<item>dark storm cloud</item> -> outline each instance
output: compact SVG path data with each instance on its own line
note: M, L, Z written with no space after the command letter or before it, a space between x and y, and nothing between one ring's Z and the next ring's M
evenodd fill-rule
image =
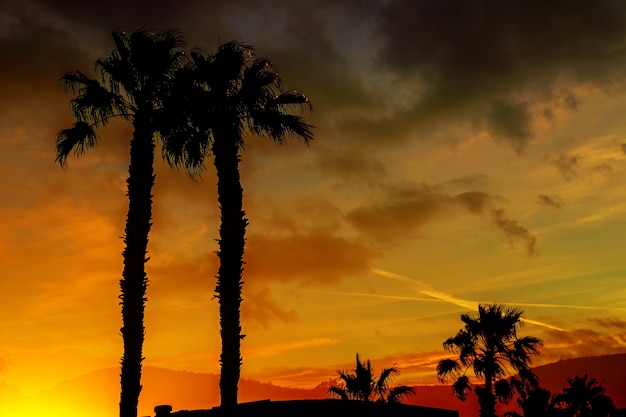
M29 7L11 8L11 2L0 6L1 23L5 26L0 30L0 83L3 89L1 97L0 112L17 107L29 103L29 111L40 111L45 107L54 108L50 101L52 97L62 95L57 82L63 74L87 62L85 53L77 48L78 39L47 20L40 12Z
M156 29L175 28L182 28L193 23L199 23L196 19L204 18L207 26L215 26L214 22L225 13L235 16L257 9L263 1L259 0L240 0L236 2L224 0L213 0L209 2L200 0L181 0L174 3L167 0L114 0L99 2L76 0L38 0L30 3L43 10L61 16L68 21L78 22L82 25L88 25L94 29L104 29L110 31L114 29L125 30L132 30L144 26Z
M379 65L407 75L419 74L428 91L415 106L415 111L428 113L439 108L456 108L470 117L480 117L486 120L490 132L495 136L508 141L517 149L524 148L530 136L527 106L534 103L521 104L514 99L522 93L532 92L535 100L550 97L553 82L560 76L570 76L577 80L601 85L623 79L626 63L626 3L612 0L563 2L534 0L521 2L504 2L495 0L462 1L458 0L389 0L380 10L379 33L385 44L379 55ZM569 108L576 108L576 99L569 95Z
M556 208L562 208L564 204L563 200L557 195L556 195L539 194L537 198L537 203L539 204L548 206Z
M496 138L509 143L516 151L521 152L527 144L530 137L530 117L526 103L513 104L502 101L498 101L492 104L487 117L487 122L488 130L492 132Z
M390 187L383 195L369 203L353 209L346 214L346 220L366 236L382 245L392 245L419 236L420 230L424 225L439 218L448 218L459 214L454 211L460 209L471 214L489 219L493 226L497 228L512 245L516 241L520 241L525 245L527 254L531 256L535 254L536 238L516 220L509 218L505 210L499 206L503 199L480 191L470 191L455 195L444 193L426 185L414 186Z
M264 0L226 1L183 0L174 3L163 0L91 2L71 0L8 0L0 5L0 80L12 94L39 100L56 94L57 104L46 103L46 108L60 108L64 103L56 81L65 73L80 69L90 76L95 59L108 55L114 46L109 33L114 30L132 31L144 26L156 30L177 29L183 32L190 48L198 46L204 51L214 50L220 42L238 40L255 46L259 54L274 61L280 71L287 89L297 89L308 95L317 110L313 116L322 120L321 125L332 123L332 111L344 109L376 109L376 99L367 92L366 83L361 77L359 64L351 62L351 50L361 47L360 42L367 38L374 19L372 8L378 0L337 2L327 1L312 3L303 1L277 2ZM351 39L356 32L363 34L357 39ZM3 97L8 96L6 88Z
M569 2L532 0L523 2L503 2L495 0L462 1L456 0L390 0L382 10L380 30L386 41L386 46L381 55L381 61L402 71L421 71L442 89L448 88L454 91L459 87L469 88L470 92L515 89L515 85L525 85L542 80L551 80L566 69L582 79L596 80L623 74L623 66L625 62L623 41L626 37L626 4L616 0L578 1Z

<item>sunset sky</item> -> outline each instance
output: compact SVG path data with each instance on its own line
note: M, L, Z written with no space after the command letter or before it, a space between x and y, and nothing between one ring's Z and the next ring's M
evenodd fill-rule
M522 333L541 337L545 344L536 365L572 357L626 352L626 3L621 1L374 0L108 1L3 0L0 9L0 390L32 394L94 370L117 367L122 353L118 299L127 200L125 194L131 126L120 122L100 131L102 143L63 170L54 161L55 134L73 123L68 103L72 96L57 85L61 75L78 69L94 77L93 63L113 50L111 30L182 29L190 45L211 51L221 42L236 39L254 45L259 55L274 60L287 87L308 95L314 110L303 115L317 128L310 147L296 142L277 148L263 138L250 137L241 164L245 208L249 222L244 270L243 334L244 377L291 387L311 387L336 376L336 370L351 367L356 351L377 365L396 364L402 369L400 383L436 383L435 363L446 356L441 343L461 327L459 315L475 311L478 304L496 302L523 309L527 320ZM193 182L182 172L175 173L157 156L154 215L147 268L150 281L146 319L145 366L217 374L220 346L215 286L218 216L214 172L211 164L199 182Z

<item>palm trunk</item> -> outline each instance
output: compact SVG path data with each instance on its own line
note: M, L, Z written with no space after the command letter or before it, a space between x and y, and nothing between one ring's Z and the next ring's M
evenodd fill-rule
M228 133L215 135L212 149L217 175L217 189L221 220L218 257L220 261L215 292L220 304L220 332L222 340L220 385L221 408L231 408L237 406L238 384L242 362L240 348L241 338L240 311L242 283L243 259L247 221L242 207L243 195L239 172L239 158L237 138Z
M133 138L130 144L130 154L129 175L127 181L127 191L129 206L125 229L125 248L123 252L124 263L123 276L120 282L123 326L121 330L123 341L123 356L121 362L121 380L120 417L137 417L137 409L141 386L142 351L145 329L143 324L146 288L148 280L145 271L148 236L151 228L152 202L152 189L155 177L153 173L154 146L150 121L139 111L135 117Z
M484 376L485 376L485 387L476 387L476 392L480 408L479 413L479 417L496 417L496 399L493 390L493 377L490 373L486 372Z

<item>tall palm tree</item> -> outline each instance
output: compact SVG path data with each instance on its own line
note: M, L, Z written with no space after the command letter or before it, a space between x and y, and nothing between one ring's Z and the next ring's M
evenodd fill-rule
M556 395L554 399L555 407L560 410L564 410L563 414L569 417L608 417L615 408L612 398L605 394L605 389L596 379L590 378L586 372L581 378L577 374L572 378L568 378L568 387L564 388L562 392Z
M129 175L126 181L129 205L125 228L123 259L124 266L120 282L121 292L123 355L121 362L120 417L136 417L138 401L141 390L142 351L145 329L143 324L147 281L145 268L148 238L151 226L152 206L152 189L155 178L153 168L156 128L155 121L159 115L174 69L181 63L183 40L176 31L151 32L141 28L131 34L120 32L112 32L116 48L108 57L96 61L96 68L100 73L100 81L92 79L79 71L62 77L61 82L65 89L78 95L71 102L71 109L76 121L73 127L60 131L56 139L56 160L65 168L69 154L79 156L86 150L95 146L100 141L95 128L106 126L113 117L119 117L132 123L134 129L130 145Z
M507 365L517 372L522 380L536 384L537 380L530 368L531 356L538 355L542 340L529 336L518 338L518 331L522 324L522 311L493 304L491 305L478 305L478 316L460 315L464 326L455 336L447 339L443 344L444 349L459 355L459 359L444 359L437 365L437 376L442 383L452 378L457 378L452 385L453 393L462 400L466 399L472 386L468 372L471 368L475 377L484 380L484 385L475 387L480 407L480 417L495 417L496 401L507 401L513 396L513 388L509 381L505 378L508 374Z
M247 222L243 208L243 191L238 167L247 134L266 136L278 145L282 144L292 135L308 144L313 139L312 128L303 118L289 112L293 106L304 106L310 109L310 103L304 95L293 91L285 91L278 73L272 62L264 58L256 58L252 47L236 42L220 44L216 52L206 55L196 52L191 53L191 62L178 73L169 112L161 119L165 129L170 129L164 144L166 159L173 166L186 168L192 177L198 176L204 167L205 158L211 153L217 174L217 189L221 223L218 242L219 246L218 256L220 261L215 292L219 302L221 340L222 344L220 385L221 407L234 407L237 403L238 384L242 362L240 350L241 335L240 312L245 234Z
M358 353L356 356L356 367L353 373L342 371L338 371L339 377L342 383L341 385L334 385L329 388L329 393L345 400L356 400L368 402L374 401L394 403L399 401L404 397L415 394L413 387L402 385L391 387L389 385L392 378L399 373L399 368L392 366L383 368L379 377L375 380L369 359L365 362L361 362Z

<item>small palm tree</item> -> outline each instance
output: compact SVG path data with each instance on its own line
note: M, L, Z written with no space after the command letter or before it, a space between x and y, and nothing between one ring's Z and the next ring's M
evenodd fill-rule
M459 359L444 359L437 365L437 376L442 383L452 378L457 379L452 385L453 392L460 400L466 400L472 386L467 372L471 369L475 377L484 380L484 385L474 387L480 406L480 417L496 417L496 401L507 401L512 398L514 386L505 378L508 374L507 365L517 372L522 380L537 385L537 380L530 368L531 356L539 353L539 347L543 344L539 338L529 336L518 338L518 331L522 324L522 312L515 309L506 309L500 305L478 305L478 316L461 315L461 320L465 325L454 337L450 337L443 343L444 349L458 355Z
M329 388L330 394L345 400L356 400L368 402L375 401L393 403L399 402L404 397L415 394L413 387L402 385L391 387L389 384L392 378L399 373L399 368L393 366L383 368L379 377L375 380L369 359L365 362L361 362L357 353L356 358L356 369L351 373L344 371L338 371L339 377L342 383L341 385L334 385Z
M568 378L568 387L564 388L562 392L556 395L554 399L555 407L560 410L564 410L563 414L569 417L608 417L615 408L612 398L605 394L605 389L596 379L590 378L586 372L581 378L577 374L572 378Z
M121 292L123 355L121 363L121 384L120 417L136 417L138 401L141 390L142 349L145 329L143 325L146 289L148 280L145 270L148 237L151 227L152 205L152 189L155 178L153 168L155 140L158 129L155 122L159 117L165 97L168 92L173 71L181 62L183 41L180 35L174 31L152 32L141 29L132 33L114 32L113 37L116 47L109 57L96 61L96 68L101 74L100 81L92 79L79 71L65 76L60 80L65 89L78 95L71 102L71 109L76 121L73 127L60 131L56 139L56 159L64 168L71 153L78 156L98 143L99 139L95 128L106 126L112 118L118 117L131 122L134 130L130 145L130 160L127 184L129 205L125 228L122 278L120 282Z
M526 383L518 386L517 389L519 396L517 399L517 404L522 412L520 413L516 411L509 411L505 413L505 417L551 417L555 415L552 403L552 393L548 390L533 384Z
M171 165L185 168L192 177L197 177L203 170L206 157L212 155L217 174L217 189L221 220L217 254L220 260L215 291L220 305L220 331L222 343L220 385L221 407L232 407L237 404L238 384L242 362L240 345L242 337L240 318L244 246L247 221L243 207L243 190L240 178L239 165L247 134L266 136L279 146L290 137L295 137L308 144L313 139L312 128L302 117L289 113L293 106L311 107L305 95L292 91L285 91L278 73L271 61L263 58L256 58L252 47L236 42L229 42L219 46L216 52L206 55L196 52L191 53L191 62L177 73L170 102L161 120L162 128L168 132L164 145L166 159Z

